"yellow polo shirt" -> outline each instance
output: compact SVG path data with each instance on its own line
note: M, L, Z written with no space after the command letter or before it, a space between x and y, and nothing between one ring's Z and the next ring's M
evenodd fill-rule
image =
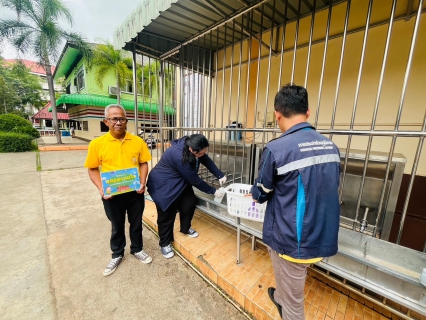
M96 138L90 142L86 159L84 166L87 168L96 168L100 167L100 172L105 172L136 167L139 168L139 164L147 162L152 158L146 143L139 137L126 132L125 138L121 141L115 138L109 132L97 138Z

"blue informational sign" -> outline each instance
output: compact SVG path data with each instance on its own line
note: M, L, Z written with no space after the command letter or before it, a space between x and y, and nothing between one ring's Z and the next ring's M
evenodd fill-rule
M106 196L112 196L128 192L134 191L140 189L140 181L138 168L131 168L127 169L105 172L101 172L101 177L104 194Z

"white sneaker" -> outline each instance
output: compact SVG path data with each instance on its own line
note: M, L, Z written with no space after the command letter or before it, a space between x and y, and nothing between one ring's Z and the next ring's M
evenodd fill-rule
M168 259L173 257L174 255L174 253L172 249L170 244L164 247L161 247L161 251L164 257Z
M123 256L119 256L118 258L114 258L111 260L106 268L103 273L104 276L107 276L113 273L114 273L118 266L124 258Z
M147 264L152 262L152 257L151 257L146 253L142 250L142 251L135 253L133 253L133 256L142 262L142 263Z
M198 235L198 232L197 232L191 228L188 230L188 236L194 238L198 237L199 233Z

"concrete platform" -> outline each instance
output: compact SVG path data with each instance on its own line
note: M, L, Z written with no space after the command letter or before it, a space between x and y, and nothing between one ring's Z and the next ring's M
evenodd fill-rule
M174 247L179 252L203 273L211 281L222 289L247 312L256 318L265 320L280 319L277 309L269 298L267 291L268 287L275 286L275 281L272 265L266 248L261 246L255 252L251 248L251 242L247 241L241 245L241 253L242 263L236 265L236 230L197 210L192 223L192 227L199 232L199 237L192 239L178 232L179 228L179 222L178 217L175 226L175 238ZM358 320L380 320L391 319L391 313L373 304L337 285L332 287L315 274L308 272L305 290L305 312L306 320L324 319L329 320L341 320L345 319ZM146 206L143 220L155 230L158 229L155 205L151 203ZM422 316L418 315L419 319L423 320Z

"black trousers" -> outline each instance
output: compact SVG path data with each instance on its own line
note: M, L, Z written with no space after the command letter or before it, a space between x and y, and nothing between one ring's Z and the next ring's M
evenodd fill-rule
M179 211L180 215L180 232L187 234L189 229L191 226L191 222L195 212L196 204L196 198L191 185L188 185L179 196L176 200L171 203L167 210L163 211L156 205L158 217L157 220L158 230L160 238L159 244L162 248L170 244L170 242L174 240L173 233L174 224L177 211Z
M142 216L145 205L145 199L144 194L139 194L135 191L118 195L108 200L102 199L106 215L111 222L112 230L111 232L110 245L112 253L112 258L116 258L120 256L124 256L124 250L126 245L125 228L125 223L126 211L129 224L129 235L131 242L130 248L132 253L140 252L143 248L142 231Z

